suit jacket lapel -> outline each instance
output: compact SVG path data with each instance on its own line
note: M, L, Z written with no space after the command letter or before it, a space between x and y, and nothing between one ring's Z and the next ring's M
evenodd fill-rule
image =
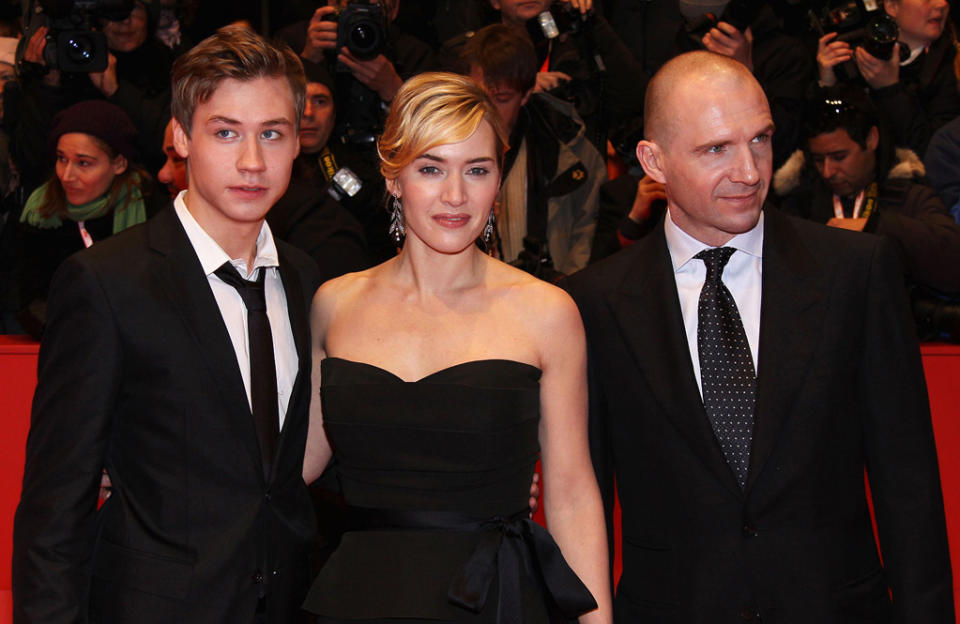
M668 251L661 221L660 226L636 245L634 260L620 287L609 295L609 304L627 346L666 418L670 420L692 448L694 453L725 486L739 497L742 493L734 475L728 465L705 412L694 375L681 312L672 263Z
M283 427L280 433L276 455L279 459L285 447L286 433L300 419L306 417L310 399L311 377L311 348L307 315L302 280L291 264L288 253L279 240L277 244L280 265L279 269L287 303L287 307L298 358L298 370L285 416ZM275 468L278 462L274 462Z
M158 278L168 297L170 304L180 315L187 331L197 343L197 356L204 360L211 375L215 380L215 390L220 395L226 416L232 423L255 463L257 474L262 474L262 463L250 408L236 356L220 311L198 258L173 209L167 208L147 223L149 244L164 257L159 264Z
M809 361L821 339L824 314L825 296L829 273L805 247L790 221L774 209L765 209L760 340L758 355L758 393L755 427L747 487L748 491L763 470L775 446L795 399L803 384Z

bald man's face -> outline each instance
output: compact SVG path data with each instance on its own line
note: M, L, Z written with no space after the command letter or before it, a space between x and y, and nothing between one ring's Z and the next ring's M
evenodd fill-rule
M638 156L647 174L665 184L671 218L686 233L711 246L721 246L738 234L748 231L756 225L768 191L772 170L771 138L773 131L773 122L765 96L754 80L728 77L714 78L708 75L699 79L685 79L666 94L665 110L671 111L672 122L668 131L657 133L657 141L642 141L638 147Z

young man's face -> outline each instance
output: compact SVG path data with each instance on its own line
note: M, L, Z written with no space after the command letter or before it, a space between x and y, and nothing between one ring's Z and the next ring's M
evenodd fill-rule
M208 100L197 105L193 115L190 135L174 120L174 143L179 154L188 159L188 189L185 202L192 215L216 239L241 226L259 226L269 210L288 188L293 160L299 151L293 93L289 83L284 77L263 77L245 81L224 79Z
M873 180L876 161L875 153L878 143L878 129L874 127L868 132L864 148L853 140L845 129L839 128L831 132L819 134L808 141L809 152L818 172L835 194L842 196L856 195Z
M508 135L512 132L520 113L521 108L526 104L530 96L531 91L523 92L512 86L503 83L497 84L489 84L485 81L483 71L480 67L474 66L471 70L470 77L480 84L484 85L505 124Z

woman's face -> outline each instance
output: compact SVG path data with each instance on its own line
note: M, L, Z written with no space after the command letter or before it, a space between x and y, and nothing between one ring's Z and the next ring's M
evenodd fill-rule
M97 199L105 194L116 176L124 172L127 167L126 159L121 154L112 159L89 134L77 133L66 133L59 138L57 148L56 174L64 191L68 203L75 205L82 205Z
M912 46L922 45L926 46L937 40L943 32L949 12L949 5L947 0L893 0L885 3L886 10L897 22L900 29L900 39Z
M483 121L474 133L463 141L437 146L430 149L405 167L396 179L387 181L388 190L402 201L406 230L406 245L415 239L442 253L458 253L471 246L483 230L499 189L500 171L498 166L494 131L487 121Z

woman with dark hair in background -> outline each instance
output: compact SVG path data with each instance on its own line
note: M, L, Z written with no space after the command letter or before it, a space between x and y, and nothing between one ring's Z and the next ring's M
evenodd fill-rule
M135 130L129 118L115 105L103 101L89 100L70 106L55 117L49 143L56 159L55 174L30 195L20 219L20 244L19 281L21 312L18 318L25 330L38 338L44 325L47 290L54 272L66 257L102 239L146 220L148 211L144 199L143 187L151 182L150 176L136 164Z

